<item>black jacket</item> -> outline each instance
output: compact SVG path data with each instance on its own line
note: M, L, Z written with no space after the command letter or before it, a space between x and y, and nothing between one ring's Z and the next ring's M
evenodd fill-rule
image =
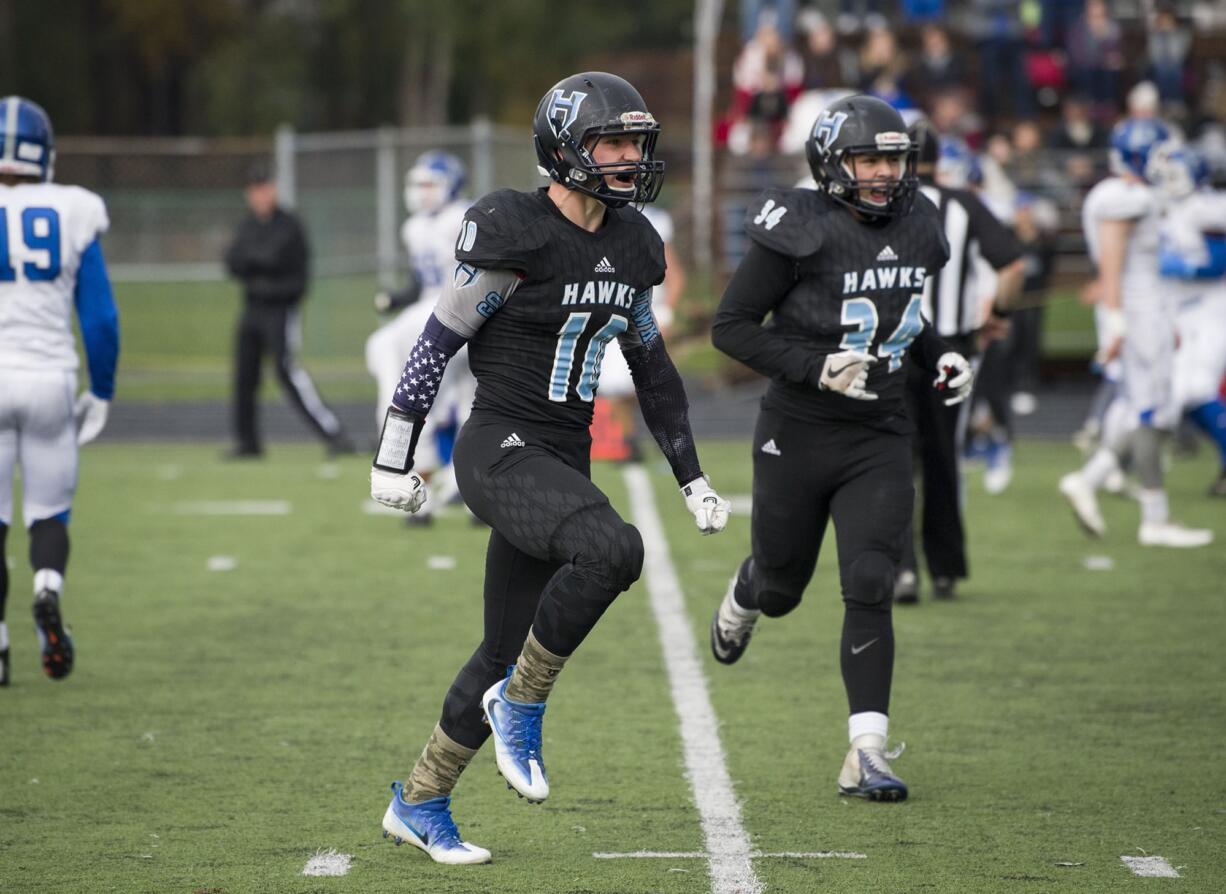
M292 213L278 208L269 220L263 222L252 213L243 219L225 256L226 265L231 275L241 281L248 304L292 305L298 303L306 291L308 271L308 246L302 225Z

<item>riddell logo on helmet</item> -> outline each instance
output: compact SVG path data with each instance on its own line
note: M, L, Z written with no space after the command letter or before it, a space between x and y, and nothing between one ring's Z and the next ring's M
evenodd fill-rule
M643 111L631 111L620 114L619 119L623 125L629 128L634 127L652 127L656 126L656 121L650 113Z

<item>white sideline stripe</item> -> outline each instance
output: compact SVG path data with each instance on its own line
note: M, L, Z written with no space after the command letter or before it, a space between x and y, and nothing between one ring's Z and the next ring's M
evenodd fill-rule
M1144 877L1179 878L1180 874L1166 859L1160 856L1121 856L1120 858L1135 876Z
M671 852L638 851L634 852L593 852L593 858L600 859L707 859L709 855L703 852ZM859 852L820 851L816 852L767 852L753 851L749 855L752 859L771 858L816 859L867 859L867 855Z
M645 580L657 626L675 711L679 720L686 769L703 832L713 894L760 894L764 889L751 864L752 851L728 771L715 717L677 576L671 560L663 526L656 509L649 477L641 466L629 466L622 472L630 497L635 523L641 532L645 548Z
M208 516L282 516L291 514L293 505L287 500L248 500L246 501L199 501L178 503L174 504L174 513L181 515Z
M345 876L351 868L352 855L342 854L333 849L319 851L308 860L302 872L303 876Z

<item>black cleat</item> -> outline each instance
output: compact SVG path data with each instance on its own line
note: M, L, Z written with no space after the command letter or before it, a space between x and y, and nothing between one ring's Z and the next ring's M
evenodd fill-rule
M735 602L734 592L737 579L735 575L729 583L725 596L713 616L711 624L710 644L713 655L720 663L730 665L738 661L747 647L757 620L761 611L744 609Z
M74 653L73 642L69 633L63 624L59 606L58 594L51 590L42 590L36 597L32 609L37 631L42 648L41 656L44 672L52 679L62 679L69 675L73 667Z
M933 578L933 594L936 599L945 600L949 600L955 598L956 579L949 576L939 576Z
M7 647L0 650L0 687L6 687L10 685L10 651Z

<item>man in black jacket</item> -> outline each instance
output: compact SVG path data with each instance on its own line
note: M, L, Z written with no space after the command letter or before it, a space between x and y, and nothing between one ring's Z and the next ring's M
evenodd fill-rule
M245 196L251 213L243 219L225 256L228 272L243 284L244 306L235 335L234 428L236 443L229 456L239 458L262 456L262 448L256 422L256 400L265 354L275 357L277 376L288 398L326 443L331 454L353 452L353 446L334 413L324 403L307 372L297 363L295 352L301 344L301 323L299 306L307 287L309 250L302 224L292 213L278 206L277 190L268 167L261 165L250 172Z

